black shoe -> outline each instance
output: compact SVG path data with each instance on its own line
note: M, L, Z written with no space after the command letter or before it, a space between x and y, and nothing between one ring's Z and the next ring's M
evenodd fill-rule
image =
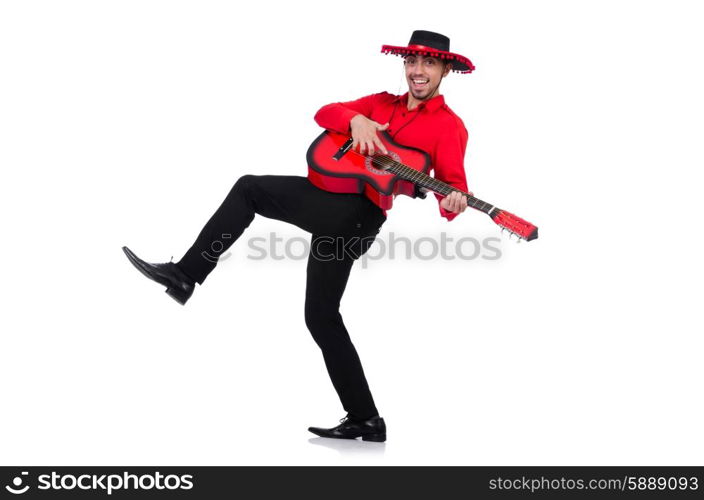
M364 441L384 442L386 439L386 427L383 417L375 416L363 421L352 420L348 415L340 420L341 424L335 427L328 429L313 427L308 428L309 431L319 436L323 437L345 439L355 439L361 436Z
M147 277L160 284L167 287L166 293L183 306L191 296L194 290L195 282L188 277L174 262L162 263L154 264L145 262L137 257L128 247L124 246L122 248L130 261L139 271Z

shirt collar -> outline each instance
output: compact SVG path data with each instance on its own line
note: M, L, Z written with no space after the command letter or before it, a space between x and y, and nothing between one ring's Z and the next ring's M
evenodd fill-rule
M423 101L418 105L416 109L421 110L425 108L430 112L432 112L444 106L445 104L444 95L439 95L427 101ZM395 97L393 101L394 102L398 101L404 105L406 108L408 104L408 91L405 94Z

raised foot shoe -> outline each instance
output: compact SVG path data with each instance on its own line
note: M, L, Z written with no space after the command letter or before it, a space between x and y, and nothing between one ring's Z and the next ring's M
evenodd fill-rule
M309 427L308 430L317 435L323 437L343 439L355 439L361 436L364 441L384 442L386 439L386 427L383 417L375 416L363 421L353 420L348 415L340 420L341 423L337 426L329 429L314 427Z
M167 287L166 293L183 306L191 296L194 290L195 282L188 277L174 262L162 263L147 263L139 258L127 247L123 245L122 249L131 263L143 274L150 279Z

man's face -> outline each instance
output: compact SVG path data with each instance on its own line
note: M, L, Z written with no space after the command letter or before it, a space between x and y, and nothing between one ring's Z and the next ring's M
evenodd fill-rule
M448 74L451 69L449 63L443 71L443 64L441 60L432 56L412 55L407 55L404 60L405 72L410 91L414 98L420 100L424 100L432 97L442 78Z

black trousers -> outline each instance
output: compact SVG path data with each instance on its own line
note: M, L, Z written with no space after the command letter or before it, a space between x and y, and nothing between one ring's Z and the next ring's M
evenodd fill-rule
M270 175L244 175L238 179L221 205L205 225L192 246L177 264L188 275L201 284L216 266L218 258L238 239L257 214L293 224L312 234L308 259L305 304L305 322L322 353L330 377L344 408L351 418L365 419L378 414L358 355L343 322L339 308L353 263L368 250L386 219L381 209L362 194L333 193L316 188L306 177Z

